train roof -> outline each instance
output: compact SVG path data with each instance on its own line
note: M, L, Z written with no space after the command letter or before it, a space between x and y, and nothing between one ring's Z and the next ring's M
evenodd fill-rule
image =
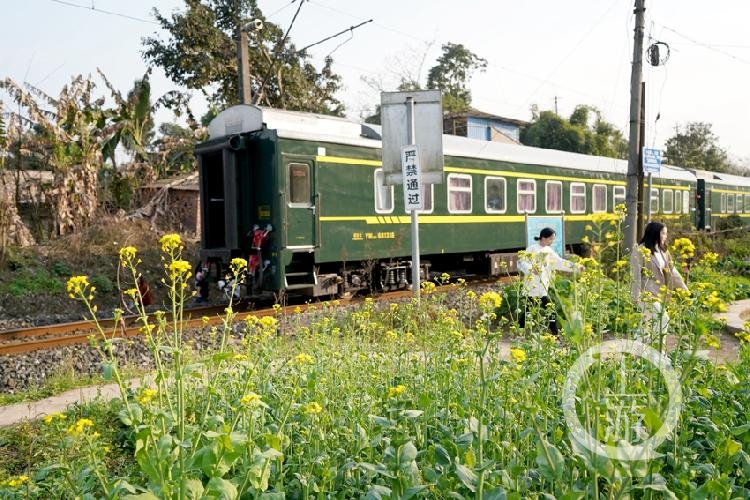
M715 184L725 185L727 186L750 187L750 177L734 175L726 173L701 170L696 169L692 171L698 179L702 179Z
M227 123L233 124L238 121L237 115L250 114L258 114L268 129L275 130L279 137L333 143L354 145L377 149L381 148L381 126L364 124L343 118L319 114L244 105L238 105L227 109L214 119L209 127L212 140L228 129ZM443 149L446 156L484 159L530 165L551 166L579 171L606 172L626 175L629 163L624 160L520 145L480 140L451 135L443 135ZM655 179L695 181L695 175L690 171L677 167L662 165L660 173L654 175ZM258 128L259 119L255 116L245 121Z

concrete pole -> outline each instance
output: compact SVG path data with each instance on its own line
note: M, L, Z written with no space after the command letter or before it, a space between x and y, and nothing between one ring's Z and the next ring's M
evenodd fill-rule
M626 194L626 205L627 211L624 228L624 253L629 253L635 246L637 239L638 191L638 171L640 167L638 160L640 147L639 140L640 110L642 70L642 64L645 0L635 0L635 9L636 21L634 31L635 32L631 79L630 124L629 147Z
M248 35L240 22L236 29L238 68L238 78L239 100L240 104L251 104L251 94L249 72L249 62Z

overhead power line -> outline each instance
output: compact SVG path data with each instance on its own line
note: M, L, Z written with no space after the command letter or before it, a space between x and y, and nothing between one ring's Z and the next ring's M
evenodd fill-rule
M369 19L358 24L345 29L333 35L324 38L318 41L308 45L297 51L302 52L309 48L323 43L329 40L339 36L347 32L353 32L353 30L358 28L365 24L369 23L373 21L373 19Z
M665 25L660 25L665 29L672 32L696 45L700 46L736 60L741 63L750 65L750 61L740 58L730 53L720 49L715 46L711 45L698 41L679 32Z
M62 0L50 0L53 2L72 7L74 7L92 11L103 14L112 15L136 21L146 23L159 25L154 21L140 18L117 12L110 11L96 8L93 4L89 6L85 5L81 5L66 1Z

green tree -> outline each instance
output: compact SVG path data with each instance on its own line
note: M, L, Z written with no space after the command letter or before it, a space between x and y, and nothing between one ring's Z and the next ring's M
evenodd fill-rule
M442 46L443 54L437 59L437 64L428 71L427 88L441 90L443 95L443 111L450 113L459 112L467 110L471 103L471 92L467 87L473 72L477 70L482 71L486 68L487 62L460 44L447 43Z
M675 135L665 141L667 162L673 165L691 169L709 170L719 172L733 172L738 170L729 159L726 151L718 145L718 137L713 133L711 124L702 122L689 122L683 127L676 125L675 130Z
M613 125L603 120L598 109L592 106L584 105L578 105L567 120L551 111L539 111L532 107L532 122L521 131L520 139L522 143L529 146L575 152L585 154L611 157L623 159L627 157L627 144L621 132Z
M160 137L154 142L156 159L155 161L161 177L196 171L196 163L194 153L194 147L196 143L208 139L207 127L201 127L193 120L189 118L187 128L173 123L162 123L159 128Z
M340 77L332 71L332 58L326 58L323 68L319 71L309 61L309 57L287 41L281 29L276 25L266 21L255 0L185 0L186 10L166 16L154 8L154 14L161 27L169 33L167 41L155 36L143 38L145 60L150 64L161 67L172 81L188 88L201 90L213 105L220 108L238 101L238 68L235 37L236 26L251 18L262 20L265 28L249 35L250 80L254 103L278 108L338 115L343 115L343 105L333 96L340 88Z

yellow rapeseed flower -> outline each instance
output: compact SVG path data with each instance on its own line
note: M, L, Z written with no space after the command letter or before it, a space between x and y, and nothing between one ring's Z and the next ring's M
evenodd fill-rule
M141 393L136 399L137 402L142 405L148 404L158 393L157 389L148 388L144 388Z
M705 341L706 345L717 350L721 348L721 345L719 339L714 335L707 335L705 339Z
M247 269L247 263L246 259L237 257L238 258L233 258L230 264L231 271L233 275L238 276Z
M479 302L480 308L484 311L492 311L500 307L502 303L502 298L499 293L492 291L483 293L480 297Z
M708 266L712 266L716 264L718 262L719 254L714 252L705 252L700 262L705 265Z
M78 298L85 297L89 295L88 291L91 286L88 280L88 276L73 276L68 280L67 285L67 292L70 298Z
M12 477L1 482L0 481L0 486L8 486L13 488L24 485L26 483L30 480L29 476L23 475Z
M173 233L164 235L160 240L161 250L166 253L169 253L175 250L182 250L183 247L180 235Z
M137 251L136 247L130 246L120 248L119 252L119 256L121 264L124 267L134 264L136 259Z
M316 402L311 402L304 405L303 409L304 413L310 415L314 415L318 414L322 412L322 408L320 404Z
M260 319L260 324L261 326L264 330L269 329L276 329L278 323L277 319L271 316L265 316Z
M296 363L301 365L306 364L310 364L314 363L314 358L308 354L302 353L298 354L295 358Z
M67 429L67 434L74 436L80 435L87 427L93 427L94 424L93 421L87 418L82 418L78 420Z
M168 268L170 279L174 280L178 279L187 280L191 275L191 267L190 263L184 260L176 260L169 263Z
M44 417L43 422L46 424L50 424L56 419L60 420L64 420L68 418L65 414L58 412L56 412L51 414Z
M240 400L240 404L247 407L253 408L259 406L262 402L261 397L257 394L253 392L250 392L244 396Z
M526 354L524 350L519 348L511 348L510 351L511 358L517 363L521 363L527 359L527 358Z
M672 252L680 257L681 259L686 260L693 257L695 254L695 246L689 238L676 238L671 247Z
M389 389L388 393L389 397L395 397L399 396L405 392L407 388L403 385L399 385L389 388Z

